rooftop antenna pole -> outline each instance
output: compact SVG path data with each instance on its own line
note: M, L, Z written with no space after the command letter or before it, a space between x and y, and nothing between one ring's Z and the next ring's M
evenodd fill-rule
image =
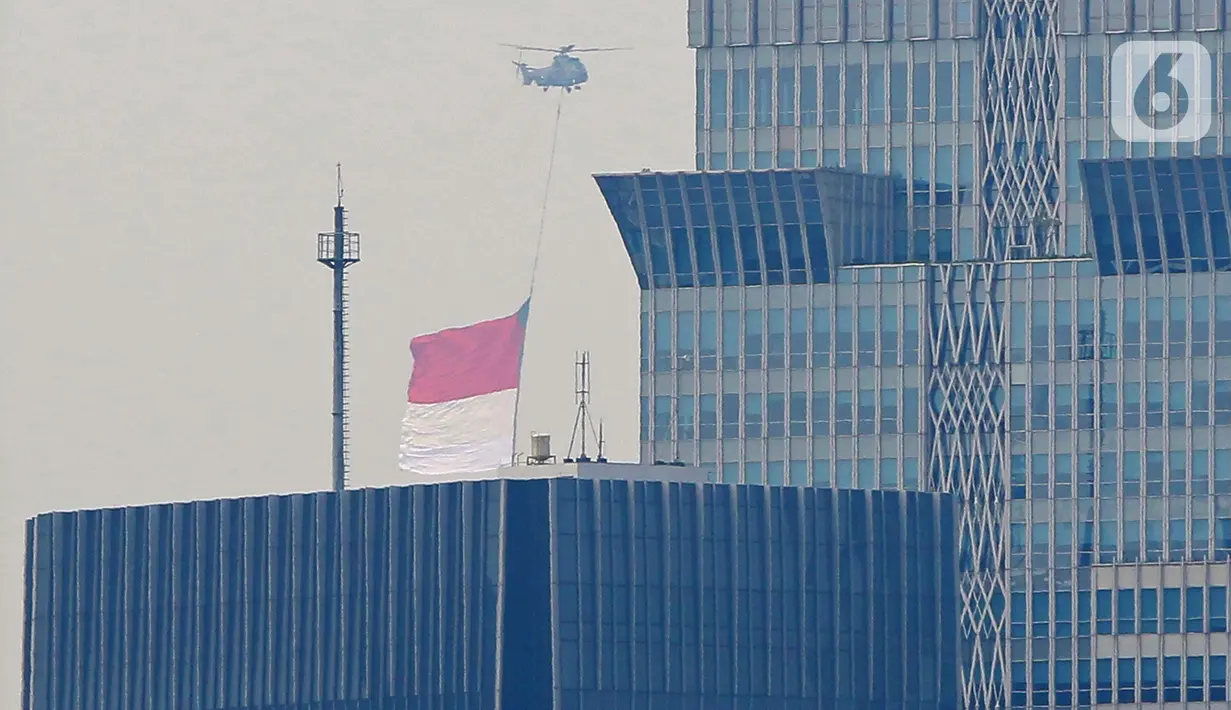
M347 407L349 378L347 370L346 347L347 323L346 315L347 295L345 269L360 260L360 234L346 231L341 164L337 164L337 203L334 209L334 231L318 233L318 262L327 266L333 273L333 341L334 339L332 468L333 490L340 493L345 490L348 471L347 449L348 421Z
M572 460L573 446L580 433L580 451L576 461L581 462L591 461L586 454L587 442L587 428L593 429L593 423L589 413L588 405L590 384L589 375L589 352L585 351L579 354L576 364L576 384L575 393L577 397L578 409L571 438L566 461ZM601 437L598 437L600 449L599 454L601 459L601 450L602 444Z

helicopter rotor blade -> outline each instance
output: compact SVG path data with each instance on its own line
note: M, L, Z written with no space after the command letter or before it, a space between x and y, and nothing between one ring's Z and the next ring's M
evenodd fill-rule
M535 51L553 53L558 53L557 49L510 44L504 43L500 43L500 46L512 48L525 51Z
M570 50L569 53L590 52L599 52L622 51L630 51L634 48L628 47L615 47L611 48L575 48Z

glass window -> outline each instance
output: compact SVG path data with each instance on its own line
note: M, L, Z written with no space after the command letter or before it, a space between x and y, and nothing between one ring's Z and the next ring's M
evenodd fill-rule
M790 420L789 431L790 436L797 437L807 436L807 425L808 417L807 410L808 394L805 392L791 392L789 400L789 416Z
M920 327L921 323L919 306L904 306L902 310L902 365L918 365L920 360Z
M1107 635L1113 633L1112 612L1112 590L1097 590L1096 595L1096 633L1100 635Z
M759 393L748 393L745 398L745 404L744 413L745 417L744 436L750 438L762 437L763 433L762 425L764 413L762 395Z
M1135 689L1136 685L1135 680L1135 674L1136 658L1120 658L1117 663L1118 681L1118 690L1117 697L1119 703L1131 704L1135 702Z
M1131 589L1117 590L1117 620L1116 631L1120 634L1134 634L1136 626L1136 611L1135 607L1136 591Z
M710 72L710 78L711 96L709 104L710 108L710 128L714 131L724 131L727 127L727 74L725 70L715 69Z
M835 474L836 478L835 487L841 489L854 489L854 472L852 460L846 459L838 459L835 465Z
M736 310L727 310L723 312L722 347L722 369L735 371L740 369L741 331L741 321L740 312Z
M861 388L858 392L858 413L859 421L858 432L861 434L872 434L876 433L877 420L876 409L876 390L868 388Z
M909 457L902 460L902 487L906 490L920 490L918 458Z
M735 69L732 76L732 115L731 119L732 127L738 129L748 128L750 124L751 86L750 70L746 68Z
M919 390L916 388L904 388L902 391L902 429L903 433L920 433L919 419L920 413L920 401Z
M814 309L813 320L812 367L827 367L830 363L831 337L830 312L828 308L820 307Z
M1147 634L1153 634L1158 632L1158 589L1142 589L1140 592L1140 633Z
M1123 421L1123 426L1128 429L1141 428L1141 395L1139 382L1123 382L1121 386L1121 395L1123 399L1122 411Z
M858 125L863 124L863 98L862 94L864 85L862 64L848 64L846 68L845 87L845 108L846 124L851 125Z
M695 439L695 430L694 397L691 395L680 395L677 400L676 416L677 426L677 439L684 441Z
M1036 362L1047 362L1050 358L1050 340L1053 310L1051 304L1045 301L1037 301L1032 304L1032 321L1031 334L1032 360Z
M816 126L818 121L818 81L817 66L803 66L800 68L799 81L800 86L799 97L800 104L799 111L801 126Z
M912 119L917 122L927 122L931 120L931 106L932 68L930 64L916 61L913 66L912 97Z
M1213 702L1225 702L1227 698L1227 655L1211 655L1209 659L1209 700Z
M858 469L858 488L864 490L870 490L876 488L877 461L874 459L859 459L857 463Z
M1209 298L1204 296L1192 298L1192 324L1191 328L1192 350L1192 357L1207 357L1210 353L1210 341L1211 335Z
M1181 297L1170 297L1169 302L1168 337L1169 343L1168 356L1174 358L1184 358L1187 353L1187 318L1190 305L1187 298Z
M762 365L762 356L764 349L763 311L759 310L749 310L744 313L745 319L744 342L745 368L751 370L761 369Z
M1059 300L1055 302L1053 320L1055 355L1056 361L1069 361L1073 359L1073 333L1072 302L1067 300Z
M1068 430L1073 428L1073 393L1071 385L1056 385L1054 395L1054 428L1062 430Z
M1140 358L1141 328L1140 299L1132 298L1125 298L1123 304L1123 324L1121 338L1123 357L1130 359Z
M1096 702L1102 704L1109 704L1114 702L1113 683L1113 664L1112 659L1097 659L1096 664Z
M898 467L898 460L895 458L882 458L880 461L880 487L887 489L897 489L899 484Z
M1222 425L1231 424L1231 380L1216 380L1214 388L1214 417L1216 425Z
M717 311L701 311L699 337L700 369L704 371L712 371L717 368L718 346L718 324Z
M1186 700L1189 702L1199 702L1204 700L1204 669L1205 661L1204 657L1198 656L1189 656L1186 663L1187 667Z
M789 468L788 472L789 478L786 482L791 485L796 486L809 485L808 476L808 460L791 460L789 463Z
M670 440L672 397L660 395L654 398L654 410L653 414L654 422L654 441L660 441Z
M848 367L853 365L853 357L854 339L853 332L854 326L853 309L848 306L839 306L837 310L837 327L835 347L836 367Z
M1163 633L1181 633L1181 616L1182 612L1181 605L1181 589L1177 588L1167 588L1163 590Z
M909 98L908 85L909 78L908 64L904 62L892 62L890 70L890 123L906 122L909 118L908 113L909 108L908 103Z
M795 369L808 367L807 335L808 331L807 311L803 308L793 308L790 312L790 367Z
M836 394L834 413L834 430L837 435L851 435L853 431L854 411L854 402L852 390L839 390Z
M670 371L672 362L672 319L670 311L660 311L655 314L654 321L654 371Z
M867 98L868 112L868 125L883 125L886 121L886 97L885 66L881 64L872 64L867 67L867 80L868 94ZM874 172L881 172L883 168L883 159L882 165L876 166Z
M1201 587L1188 587L1186 591L1185 606L1186 615L1185 632L1192 633L1202 633L1204 629L1205 595L1205 590Z
M830 434L830 396L828 391L819 391L812 394L812 400L813 436L826 436Z
M881 393L880 424L880 433L889 434L894 434L898 432L898 391L894 388L882 388Z
M1073 56L1066 59L1065 98L1065 112L1067 117L1073 118L1080 117L1082 113L1082 71L1083 61L1080 56Z
M1023 362L1027 360L1026 355L1028 322L1026 314L1026 302L1011 302L1010 307L1009 331L1010 341L1010 360L1014 362Z
M700 415L699 428L699 438L703 440L712 440L717 438L718 429L717 406L717 396L712 394L700 395L699 402Z
M1047 592L1034 592L1032 600L1032 615L1033 619L1031 635L1036 638L1048 638L1050 635L1049 624L1049 613L1050 606Z
M1050 428L1050 393L1048 385L1032 385L1031 400L1031 429L1042 431Z
M1068 638L1072 636L1072 592L1059 590L1054 594L1054 609L1055 635L1059 638Z
M1209 617L1208 628L1209 633L1220 633L1228 630L1227 615L1227 588L1223 586L1209 587L1208 594Z
M1105 78L1103 58L1096 55L1086 56L1086 114L1091 117L1102 117L1105 112L1105 105L1104 82Z
M766 484L773 486L780 486L785 484L785 465L783 461L768 461L766 469Z
M767 419L766 436L771 437L781 437L785 436L786 398L785 393L769 393L767 397Z
M1157 702L1158 698L1158 659L1154 658L1142 658L1140 668L1140 702L1147 703Z
M1146 427L1159 427L1163 426L1164 416L1164 398L1165 388L1163 383L1157 382L1150 382L1146 384Z
M691 311L682 311L676 314L677 335L676 344L676 365L678 370L692 370L694 366L695 351L695 313Z
M1187 411L1188 403L1186 382L1181 381L1168 384L1168 424L1172 427L1183 427L1187 425Z
M778 83L778 126L795 126L795 71L793 66L783 66L779 68Z
M951 61L938 61L936 65L935 85L936 89L936 114L935 121L940 122L950 122L954 120L953 65Z
M1214 451L1214 492L1222 494L1231 493L1231 450L1225 449L1219 449Z
M1146 326L1145 330L1146 342L1146 357L1152 359L1162 358L1165 352L1163 342L1164 318L1165 314L1164 307L1164 298L1147 298L1146 303Z
M773 121L773 96L774 90L772 68L765 67L756 69L755 76L755 117L756 125L760 127L771 126Z
M739 439L740 410L740 398L738 393L726 393L722 395L722 430L721 434L723 439Z
M785 360L786 350L786 313L784 309L773 308L768 311L767 365L768 369L782 369L786 364Z
M841 122L841 82L842 66L824 66L822 73L823 77L821 89L823 105L822 126L838 126Z
M1226 356L1231 355L1231 297L1218 295L1215 299L1215 321L1214 326L1215 354L1219 356ZM1226 75L1231 77L1231 71L1227 71Z
M858 356L857 363L861 365L874 366L876 362L877 346L877 320L875 307L859 307L858 312Z
M974 113L974 98L976 91L974 61L961 61L959 65L958 84L958 120L964 122L973 121Z

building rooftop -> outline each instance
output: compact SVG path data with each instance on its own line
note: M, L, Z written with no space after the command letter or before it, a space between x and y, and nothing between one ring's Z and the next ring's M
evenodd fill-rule
M436 476L414 476L407 484L416 485L488 480L535 480L553 478L561 478L692 483L719 483L719 478L711 468L676 464L647 464L586 461L579 462L532 464L521 464L477 473Z

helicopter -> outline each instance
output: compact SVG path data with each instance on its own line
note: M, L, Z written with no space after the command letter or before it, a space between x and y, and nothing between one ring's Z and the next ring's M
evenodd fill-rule
M523 85L533 85L541 88L545 92L552 88L562 88L569 93L580 88L589 78L588 72L581 60L570 55L574 53L609 51L625 51L632 48L578 48L574 45L566 45L555 49L507 44L501 45L524 51L548 52L554 54L551 64L545 67L532 67L523 62L513 61L522 79Z

